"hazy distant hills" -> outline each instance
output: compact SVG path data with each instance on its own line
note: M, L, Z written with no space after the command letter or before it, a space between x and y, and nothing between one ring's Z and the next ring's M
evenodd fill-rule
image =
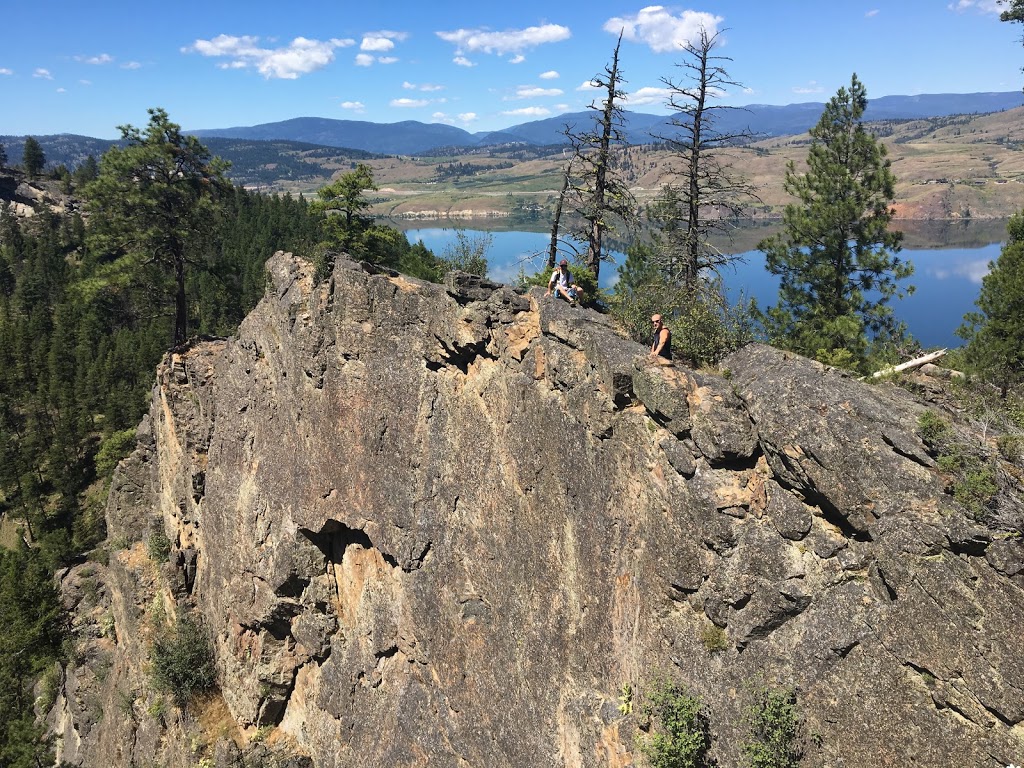
M459 128L443 124L429 124L413 121L385 124L369 122L310 117L303 117L248 127L194 130L187 131L195 136L260 140L288 140L324 146L350 148L381 154L415 154L441 146L465 146L477 143L471 134Z
M542 146L565 142L563 129L566 124L583 126L594 118L593 111L584 111L515 125L498 132L472 133L453 126L406 121L387 124L358 121L305 117L247 127L189 130L197 136L267 140L284 140L355 149L383 154L414 155L439 147L481 147L518 141ZM865 120L888 120L997 112L1024 105L1024 94L1017 91L967 94L929 94L913 96L888 96L870 100ZM723 113L718 126L724 134L747 128L761 138L803 133L815 124L823 108L823 103L801 103L782 106L752 105ZM626 139L633 144L651 143L653 136L672 135L665 116L632 112L627 114Z
M336 171L354 167L355 163L379 155L419 156L430 164L430 157L454 155L512 153L507 159L520 161L564 142L563 128L568 124L583 128L595 117L591 110L514 125L498 132L471 133L454 126L407 121L389 124L307 117L246 127L189 131L201 137L212 153L232 162L231 179L247 186L306 191L323 183ZM939 94L882 97L869 101L866 120L897 122L928 118L933 120L955 115L997 114L1024 104L1024 94L1016 92ZM805 133L818 119L824 106L820 102L781 106L755 105L722 113L717 127L725 133L748 127L757 136L768 139ZM118 142L70 134L36 136L43 148L49 169L61 164L73 170L89 155L96 157ZM627 114L626 135L631 144L644 144L673 133L665 116L634 112ZM0 136L10 164L21 163L24 136Z

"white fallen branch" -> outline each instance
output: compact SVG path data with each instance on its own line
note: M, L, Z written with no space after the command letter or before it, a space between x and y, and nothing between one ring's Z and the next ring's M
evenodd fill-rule
M940 358L946 354L947 348L930 353L898 365L884 368L871 374L871 378L876 378L897 373L919 367L932 362ZM862 380L868 377L861 377Z

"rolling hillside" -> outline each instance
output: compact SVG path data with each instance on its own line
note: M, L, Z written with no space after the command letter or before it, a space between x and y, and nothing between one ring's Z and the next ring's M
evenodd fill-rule
M380 190L373 196L373 213L385 217L509 217L521 222L547 220L553 207L566 155L563 145L534 143L552 130L552 120L515 126L500 135L504 143L488 146L448 143L443 149L411 155L373 153L364 149L338 148L307 142L209 136L202 139L213 152L233 163L229 176L237 183L264 190L309 194L361 161L371 165ZM870 129L886 143L897 179L896 209L901 218L935 220L1006 217L1024 204L1024 107L987 114L891 119L870 122ZM731 151L735 165L758 187L760 200L750 202L749 215L753 218L776 218L788 200L781 186L788 161L802 165L810 138L805 131L765 139ZM618 161L641 204L653 199L664 184L678 178L674 158L654 144L642 143L619 150ZM72 169L90 154L97 156L115 142L70 135L39 137L50 167L61 163ZM20 160L22 137L1 137L11 163ZM458 138L457 130L442 125L437 140ZM920 97L920 111L935 109L929 97ZM415 123L391 125L397 131L415 131ZM878 112L890 110L883 98Z

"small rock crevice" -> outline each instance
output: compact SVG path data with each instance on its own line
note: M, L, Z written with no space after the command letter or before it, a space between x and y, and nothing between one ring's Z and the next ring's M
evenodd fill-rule
M398 568L399 564L396 558L375 546L365 531L360 529L351 528L339 521L333 520L327 520L322 528L316 532L301 527L298 532L316 546L331 563L341 563L346 549L351 545L359 546L365 549L372 549L378 551L385 562L394 568Z
M436 335L434 336L441 348L439 359L426 361L426 367L432 371L440 371L446 367L459 369L463 374L468 374L469 367L479 359L496 359L487 350L489 339L484 339L466 344L450 343Z

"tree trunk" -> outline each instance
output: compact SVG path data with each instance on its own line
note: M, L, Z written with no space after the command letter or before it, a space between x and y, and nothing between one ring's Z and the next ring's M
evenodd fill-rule
M183 345L187 338L187 303L185 285L185 262L183 257L177 256L174 261L176 286L175 307L175 322L173 346L177 347Z
M556 205L551 233L547 263L547 270L553 270L555 266L557 257L557 247L560 225L560 221L562 213L564 201L568 188L570 175L571 161L565 170L563 184Z

